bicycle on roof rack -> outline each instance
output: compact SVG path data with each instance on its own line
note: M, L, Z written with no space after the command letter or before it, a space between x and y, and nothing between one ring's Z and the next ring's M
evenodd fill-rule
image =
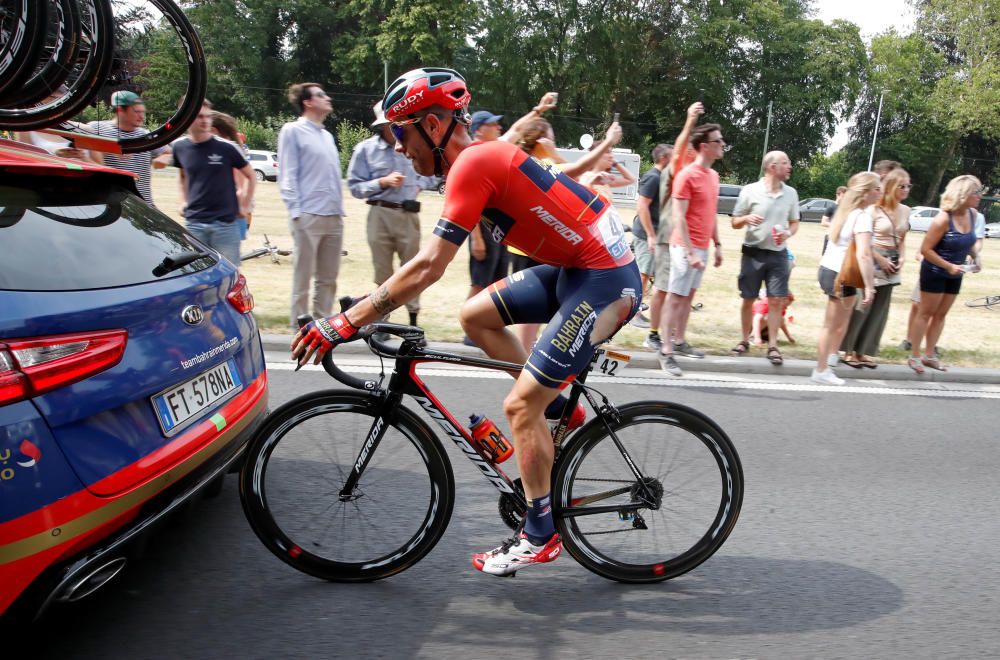
M376 379L363 379L344 372L335 364L332 351L324 355L323 366L332 377L353 389L313 391L274 410L250 443L239 483L244 513L257 536L272 553L301 572L330 581L357 582L386 578L410 567L426 555L440 539L452 515L456 495L453 471L443 443L451 440L499 493L499 517L516 530L527 508L522 488L477 444L416 371L420 365L437 363L496 370L517 376L523 365L421 348L422 328L377 322L359 331L376 356L394 359L394 369ZM704 414L687 406L661 401L639 401L618 405L585 381L593 368L629 358L599 349L590 365L570 384L565 412L552 433L557 450L552 476L553 514L565 548L582 565L605 578L630 583L656 582L676 577L700 565L720 548L735 526L743 500L743 472L736 449L723 430ZM568 419L582 396L594 413L586 424L567 435ZM407 394L439 426L437 432L402 401ZM387 333L402 339L397 347L375 339L375 333Z

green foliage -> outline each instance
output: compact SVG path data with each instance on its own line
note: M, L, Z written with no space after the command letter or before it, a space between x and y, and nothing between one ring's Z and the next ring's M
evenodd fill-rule
M365 124L348 121L343 121L337 126L336 133L336 140L341 162L342 174L346 176L348 165L356 145L365 139L372 136L372 130Z
M841 150L829 156L822 154L817 154L807 164L795 166L789 184L796 188L798 195L800 199L815 197L834 199L837 186L844 185L853 173L845 151Z
M278 135L281 127L284 123L295 120L291 115L278 115L280 116L267 118L262 122L258 122L242 117L237 118L238 130L245 135L247 147L251 149L277 151Z

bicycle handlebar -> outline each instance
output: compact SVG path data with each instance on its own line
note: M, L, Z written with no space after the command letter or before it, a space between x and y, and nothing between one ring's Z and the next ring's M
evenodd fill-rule
M424 337L424 332L420 327L383 322L377 322L362 327L358 330L357 337L367 343L377 354L393 358L399 355L400 347L393 346L381 341L375 337L376 333L385 333L398 336L404 340L403 345L408 341L416 341ZM338 381L352 388L367 391L375 391L379 386L379 381L362 379L347 373L338 367L333 360L333 350L329 350L323 357L321 363L329 375ZM302 315L297 318L297 325L301 328L313 320L311 315ZM358 301L349 297L341 298L341 306L344 311Z

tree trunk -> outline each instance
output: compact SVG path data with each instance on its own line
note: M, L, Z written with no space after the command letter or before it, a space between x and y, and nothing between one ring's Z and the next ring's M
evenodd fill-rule
M937 163L937 167L931 182L928 186L925 197L924 206L934 206L934 202L938 195L944 174L947 169L951 164L955 154L960 138L959 134L952 134L944 153Z

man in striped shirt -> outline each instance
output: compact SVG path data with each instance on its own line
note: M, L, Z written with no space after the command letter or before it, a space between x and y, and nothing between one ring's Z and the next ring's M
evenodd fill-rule
M144 128L146 108L143 101L136 93L122 90L112 94L110 103L116 113L114 119L90 122L87 126L95 131L97 135L116 139L140 137L147 134L148 130ZM155 150L129 154L103 154L104 165L125 170L137 175L136 185L141 195L146 202L153 204L151 189L151 169L154 157L170 152L170 147L166 146ZM157 164L158 169L166 164Z

